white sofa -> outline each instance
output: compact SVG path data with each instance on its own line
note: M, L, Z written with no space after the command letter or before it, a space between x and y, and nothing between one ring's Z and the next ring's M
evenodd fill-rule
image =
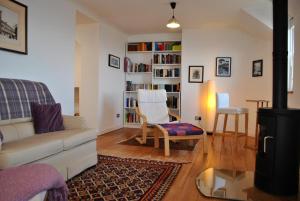
M7 120L0 120L0 129L4 138L0 152L0 169L31 163L46 163L52 165L64 176L65 180L69 179L86 169L96 164L97 162L96 139L96 130L87 128L83 118L81 117L67 116L63 116L64 122L65 130L61 131L43 134L35 134L33 124L31 118L23 118Z

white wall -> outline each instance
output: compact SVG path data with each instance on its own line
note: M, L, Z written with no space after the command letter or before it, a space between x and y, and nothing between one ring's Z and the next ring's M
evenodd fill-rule
M295 27L295 54L294 73L294 87L293 94L289 94L289 97L288 106L292 108L300 108L300 15L299 11L300 7L300 2L297 0L289 0L289 14L294 17Z
M73 6L69 1L53 0L42 0L36 1L24 0L20 0L20 2L28 6L28 55L21 55L4 51L0 51L0 77L26 79L44 82L49 88L56 101L62 104L63 113L68 114L73 114L74 108L73 94L74 80L74 47L75 36L74 32L75 28L75 11Z
M250 108L249 134L254 135L255 119L256 106L252 103L246 103L246 99L266 99L271 100L272 86L272 45L271 41L261 40L252 36L233 27L207 27L199 29L184 29L182 35L183 51L182 64L182 119L187 122L196 123L194 119L197 114L203 117L202 124L206 125L206 106L205 99L206 95L205 84L200 84L188 83L188 69L189 65L204 65L204 80L216 80L216 92L229 92L231 99L231 105L246 107ZM232 75L228 78L215 77L216 57L232 57ZM252 78L252 60L264 59L263 77ZM239 128L244 128L243 118ZM229 123L228 129L233 129L232 123ZM219 122L223 122L221 118ZM231 118L228 122L232 122Z
M99 95L98 99L99 111L99 123L100 133L103 133L123 127L123 92L125 88L125 76L123 67L125 52L125 46L127 39L127 35L120 31L114 27L107 24L108 23L100 22L100 34L99 32L100 39L100 51L99 82ZM120 59L121 68L119 69L113 68L108 66L108 57L109 53L121 58ZM117 114L121 114L119 118L117 118Z
M81 67L79 78L80 88L79 110L81 116L85 117L87 122L87 126L93 128L99 128L99 115L98 96L100 92L99 89L99 30L99 26L96 22L92 24L84 24L76 26L76 41L80 46L80 55L75 55L81 57L75 60L82 63L76 65L76 66L80 65Z

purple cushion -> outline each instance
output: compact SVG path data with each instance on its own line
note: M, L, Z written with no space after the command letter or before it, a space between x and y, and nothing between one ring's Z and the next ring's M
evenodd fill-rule
M169 136L180 136L197 135L201 135L204 133L203 129L200 128L188 123L168 123L166 124L160 124L160 126L162 126L168 132Z
M0 143L3 142L4 138L2 133L0 129Z
M63 130L64 130L63 119L61 112L61 106L59 103L55 104L48 104L44 105L36 103L31 103L31 108L35 132L37 134L52 132Z

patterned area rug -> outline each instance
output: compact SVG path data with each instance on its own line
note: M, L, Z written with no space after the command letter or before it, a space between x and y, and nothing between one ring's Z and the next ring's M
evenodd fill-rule
M195 143L192 145L191 146L187 140L183 140L185 141L178 141L176 142L170 141L170 149L175 150L182 150L193 151L196 145ZM148 138L146 144L140 144L135 138L130 138L127 140L119 142L119 144L123 145L138 146L150 147L154 147L154 139L152 138ZM165 139L161 138L159 140L159 147L160 149L164 149L164 140Z
M97 165L85 171L67 182L69 190L69 201L76 201L88 200L101 201L139 201L154 200L158 201L162 199L168 189L171 185L178 173L181 167L180 163L161 162L155 161L114 157L99 155L97 160L99 161Z

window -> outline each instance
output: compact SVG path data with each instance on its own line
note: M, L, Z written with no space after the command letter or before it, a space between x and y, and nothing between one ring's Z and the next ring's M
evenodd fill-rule
M295 35L295 27L293 18L290 18L289 22L288 37L288 91L291 92L293 91L293 83L294 65L294 53Z

